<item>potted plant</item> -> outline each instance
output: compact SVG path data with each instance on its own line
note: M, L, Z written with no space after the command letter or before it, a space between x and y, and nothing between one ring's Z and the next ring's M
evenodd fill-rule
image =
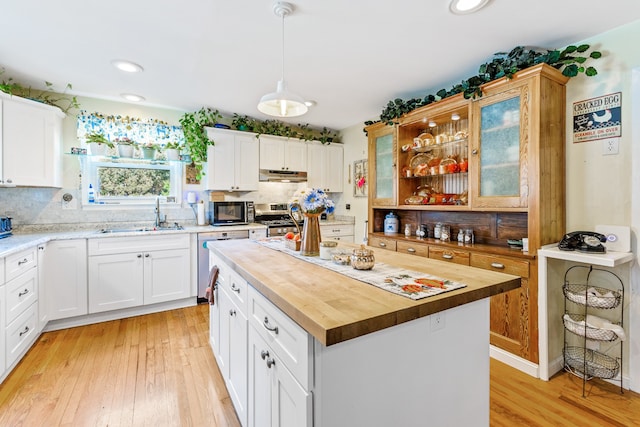
M168 142L164 147L163 149L166 155L167 160L170 161L176 161L180 160L180 155L181 147L179 143L177 142Z
M107 148L114 148L114 144L107 139L103 134L96 132L86 135L85 140L89 146L91 155L105 155Z
M142 153L142 157L143 159L154 160L156 155L157 147L154 143L150 142L149 142L142 144L139 148L141 149Z
M207 147L215 143L208 138L205 126L214 126L222 117L218 110L203 107L199 111L192 113L185 113L179 121L183 130L185 141L185 146L188 152L192 162L196 169L196 179L200 179L202 175L202 163L207 162Z
M234 117L232 121L232 125L239 131L246 131L250 132L254 130L256 122L256 120L252 118L245 115L239 115L236 113L234 113Z
M118 153L119 157L129 158L133 158L134 141L127 137L121 137L114 140L116 142L118 149Z

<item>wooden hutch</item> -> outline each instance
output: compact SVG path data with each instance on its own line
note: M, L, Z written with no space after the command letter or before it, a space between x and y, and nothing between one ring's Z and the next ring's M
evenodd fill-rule
M491 298L491 344L530 362L538 363L537 265L536 252L543 245L559 241L565 232L565 153L565 85L568 78L544 63L516 73L511 79L504 78L482 85L482 96L469 101L460 94L417 109L405 115L393 126L378 123L367 127L369 142L369 186L368 239L371 246L522 276L521 288ZM384 234L384 216L393 211L400 219L398 234ZM433 228L438 222L451 228L449 243L433 238ZM459 243L457 237L460 229L473 229L474 243ZM506 240L519 240L528 237L529 252L510 247ZM418 237L415 230L425 224L429 232L426 237ZM405 224L410 224L411 236L405 237Z

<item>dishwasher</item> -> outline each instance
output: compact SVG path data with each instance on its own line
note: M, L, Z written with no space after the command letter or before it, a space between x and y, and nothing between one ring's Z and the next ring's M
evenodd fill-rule
M209 284L209 251L206 246L206 242L210 241L240 239L249 239L249 230L235 230L219 231L198 233L198 295L197 299L198 303L208 302L205 296L206 290Z

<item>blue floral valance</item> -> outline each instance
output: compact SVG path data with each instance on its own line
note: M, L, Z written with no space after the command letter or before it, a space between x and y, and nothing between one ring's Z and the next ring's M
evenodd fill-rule
M100 133L106 136L109 141L113 141L118 138L128 138L139 144L150 144L163 145L169 142L183 144L184 140L184 135L181 127L170 125L163 121L155 119L143 119L126 116L114 115L105 115L97 112L89 113L83 110L78 116L77 123L77 138L84 139L87 134L94 133Z

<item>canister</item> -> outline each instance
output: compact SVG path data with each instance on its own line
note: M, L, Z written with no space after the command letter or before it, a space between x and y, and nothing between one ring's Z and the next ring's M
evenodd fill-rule
M333 241L324 241L319 243L319 254L320 258L326 260L330 260L332 257L332 253L333 251L336 247L338 243L339 242Z
M385 216L384 225L384 233L387 234L394 234L398 233L398 229L399 225L398 217L392 212L391 212Z

